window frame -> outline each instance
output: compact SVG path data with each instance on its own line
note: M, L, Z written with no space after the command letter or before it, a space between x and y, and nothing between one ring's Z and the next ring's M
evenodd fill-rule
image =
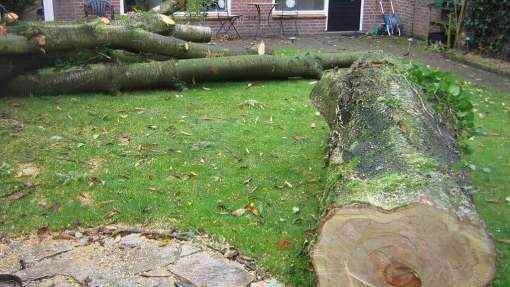
M323 16L327 17L328 13L328 10L329 0L323 0L324 5L322 10L297 10L298 14L298 17L302 15L303 16ZM286 14L291 15L295 15L295 11L289 11L289 12L276 9L277 5L273 11L273 15L283 15L285 16ZM277 3L276 0L272 0L272 3L276 5ZM284 0L279 0L282 1L286 1Z
M207 11L207 19L214 19L218 17L227 16L231 15L231 2L237 0L226 0L227 4L226 11ZM173 14L173 16L178 17L187 17L187 15L185 11L178 11Z

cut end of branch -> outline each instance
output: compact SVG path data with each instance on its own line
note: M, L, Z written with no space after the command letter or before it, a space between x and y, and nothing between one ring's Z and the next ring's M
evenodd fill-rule
M265 55L266 51L265 50L265 45L264 41L261 41L257 46L257 51L258 55Z
M48 40L46 36L44 35L38 35L37 37L36 35L36 40L39 47L41 48L45 48L47 46L48 42Z
M484 286L490 282L494 276L496 255L494 246L489 236L479 222L466 222L444 210L440 210L428 205L417 204L408 207L387 211L367 205L332 209L320 224L318 241L312 253L312 259L320 286L378 286L410 287L433 286L453 287L460 286Z
M108 25L112 22L107 18L105 17L100 17L99 21L103 24Z
M162 22L166 24L167 26L171 27L175 26L175 21L170 17L162 14L158 14Z
M5 20L7 24L13 24L17 22L19 18L19 17L16 13L10 12L5 15Z

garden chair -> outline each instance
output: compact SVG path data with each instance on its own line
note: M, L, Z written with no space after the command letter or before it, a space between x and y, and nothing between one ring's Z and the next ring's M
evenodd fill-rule
M298 13L298 5L296 0L279 0L277 3L278 11L280 13L274 13L273 16L280 21L280 34L282 38L285 34L284 23L285 20L289 20L293 21L294 25L294 36L297 36L299 33L297 22L299 16Z
M112 3L112 0L85 0L84 5L85 16L87 17L91 15L99 17L106 17L110 16L110 19L114 20L114 7ZM107 13L110 12L109 14Z
M241 15L231 15L229 10L227 6L227 0L218 0L215 4L216 11L217 17L220 22L220 26L216 33L216 37L221 34L228 35L232 28L240 39L241 37L235 25L238 20L243 16Z

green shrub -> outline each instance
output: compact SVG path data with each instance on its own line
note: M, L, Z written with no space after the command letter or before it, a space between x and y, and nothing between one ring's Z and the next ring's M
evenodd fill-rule
M0 0L0 10L2 10L2 12L6 12L6 11L10 12L14 12L18 14L22 13L24 9L33 4L36 0Z
M474 41L478 49L486 54L499 56L505 59L510 59L510 35L510 0L472 0L470 4L465 24L466 31L471 32L474 37Z

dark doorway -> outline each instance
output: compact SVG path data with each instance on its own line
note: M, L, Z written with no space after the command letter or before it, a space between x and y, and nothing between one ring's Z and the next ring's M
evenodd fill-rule
M328 31L359 31L360 29L361 0L329 0L328 21Z

